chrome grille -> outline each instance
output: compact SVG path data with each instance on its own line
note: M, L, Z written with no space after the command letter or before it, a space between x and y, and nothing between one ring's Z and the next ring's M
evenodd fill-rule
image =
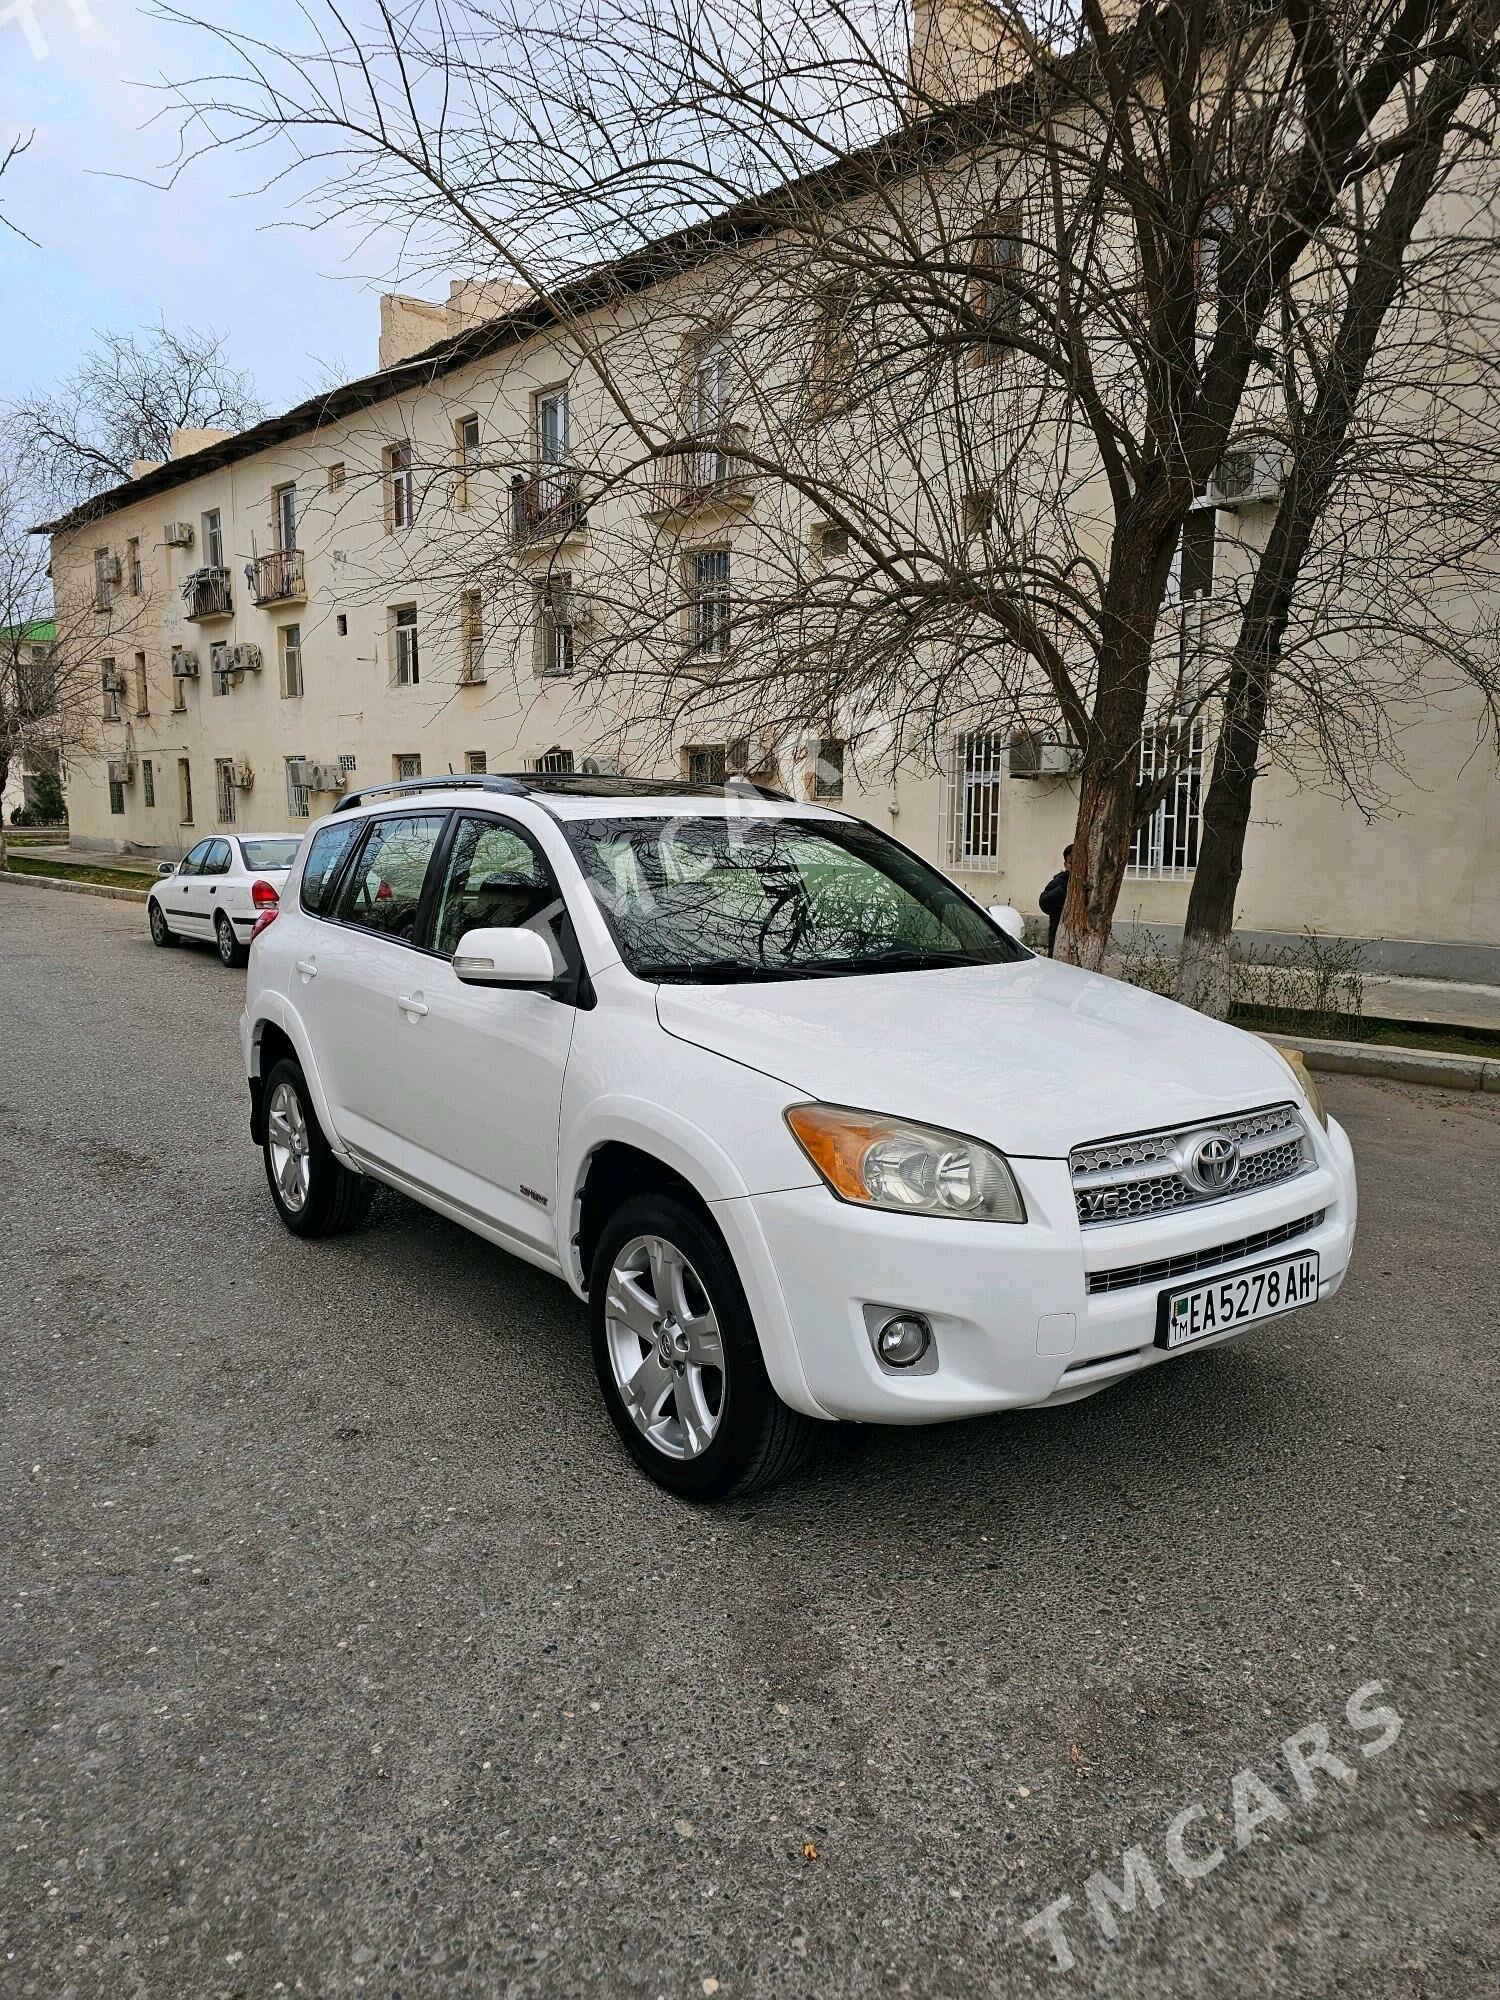
M1327 1216L1326 1208L1288 1223L1255 1233L1232 1242L1156 1260L1089 1274L1086 1287L1090 1295L1108 1293L1136 1286L1160 1282L1201 1271L1292 1242L1320 1227Z
M1286 1103L1224 1118L1079 1146L1070 1153L1070 1168L1079 1221L1085 1226L1122 1223L1243 1194L1292 1180L1315 1165L1311 1142L1296 1106ZM1233 1172L1222 1184L1205 1183L1196 1155L1204 1140L1230 1140L1235 1153Z

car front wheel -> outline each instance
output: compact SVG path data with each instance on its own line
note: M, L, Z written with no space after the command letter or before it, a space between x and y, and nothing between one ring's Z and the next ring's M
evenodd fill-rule
M164 912L156 900L152 899L149 906L149 925L153 943L160 948L175 946L178 940L167 924Z
M605 1226L595 1253L589 1286L595 1369L614 1425L631 1456L655 1481L684 1498L709 1501L769 1485L804 1462L818 1425L780 1402L767 1375L748 1302L723 1240L688 1204L670 1195L645 1195L626 1202Z
M266 1080L263 1155L272 1199L285 1226L298 1236L317 1237L338 1234L357 1226L367 1213L373 1190L370 1181L344 1167L333 1155L316 1115L303 1071L295 1061L284 1059L276 1063Z

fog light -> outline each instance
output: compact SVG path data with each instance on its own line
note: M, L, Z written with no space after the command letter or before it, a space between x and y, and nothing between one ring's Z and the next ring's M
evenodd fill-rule
M901 1314L886 1320L879 1329L877 1336L877 1348L880 1358L889 1366L901 1368L915 1366L926 1354L932 1342L931 1326L924 1317L914 1314Z

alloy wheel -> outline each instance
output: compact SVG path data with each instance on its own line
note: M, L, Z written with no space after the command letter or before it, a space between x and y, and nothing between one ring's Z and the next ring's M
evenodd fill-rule
M311 1180L310 1146L307 1120L298 1094L289 1083L282 1082L273 1090L267 1112L267 1146L277 1190L289 1212L299 1212L307 1201Z
M712 1301L692 1265L667 1238L644 1234L625 1243L611 1268L605 1303L606 1341L613 1377L626 1411L642 1437L666 1457L685 1461L699 1457L711 1444L724 1414L727 1386L724 1340Z
M217 940L219 956L225 965L233 965L235 950L235 941L232 927L228 919L221 915L217 924Z

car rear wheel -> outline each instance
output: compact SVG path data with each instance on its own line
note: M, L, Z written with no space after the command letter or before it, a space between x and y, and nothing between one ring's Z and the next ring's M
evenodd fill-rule
M179 941L168 925L164 912L158 902L152 899L149 906L149 923L152 940L157 947L163 948L175 946Z
M248 959L248 950L236 938L231 920L225 912L221 911L216 918L215 929L217 950L222 963L228 967L240 967L245 965Z
M728 1251L719 1235L685 1203L669 1195L646 1195L625 1202L603 1229L589 1280L594 1363L607 1408L626 1449L649 1476L681 1497L708 1501L766 1486L802 1464L817 1434L817 1423L782 1404L768 1378L748 1303Z
M276 1063L266 1080L263 1153L271 1197L286 1228L302 1237L320 1237L341 1233L358 1225L367 1212L374 1191L371 1183L336 1160L319 1125L304 1075L296 1061L284 1059Z

